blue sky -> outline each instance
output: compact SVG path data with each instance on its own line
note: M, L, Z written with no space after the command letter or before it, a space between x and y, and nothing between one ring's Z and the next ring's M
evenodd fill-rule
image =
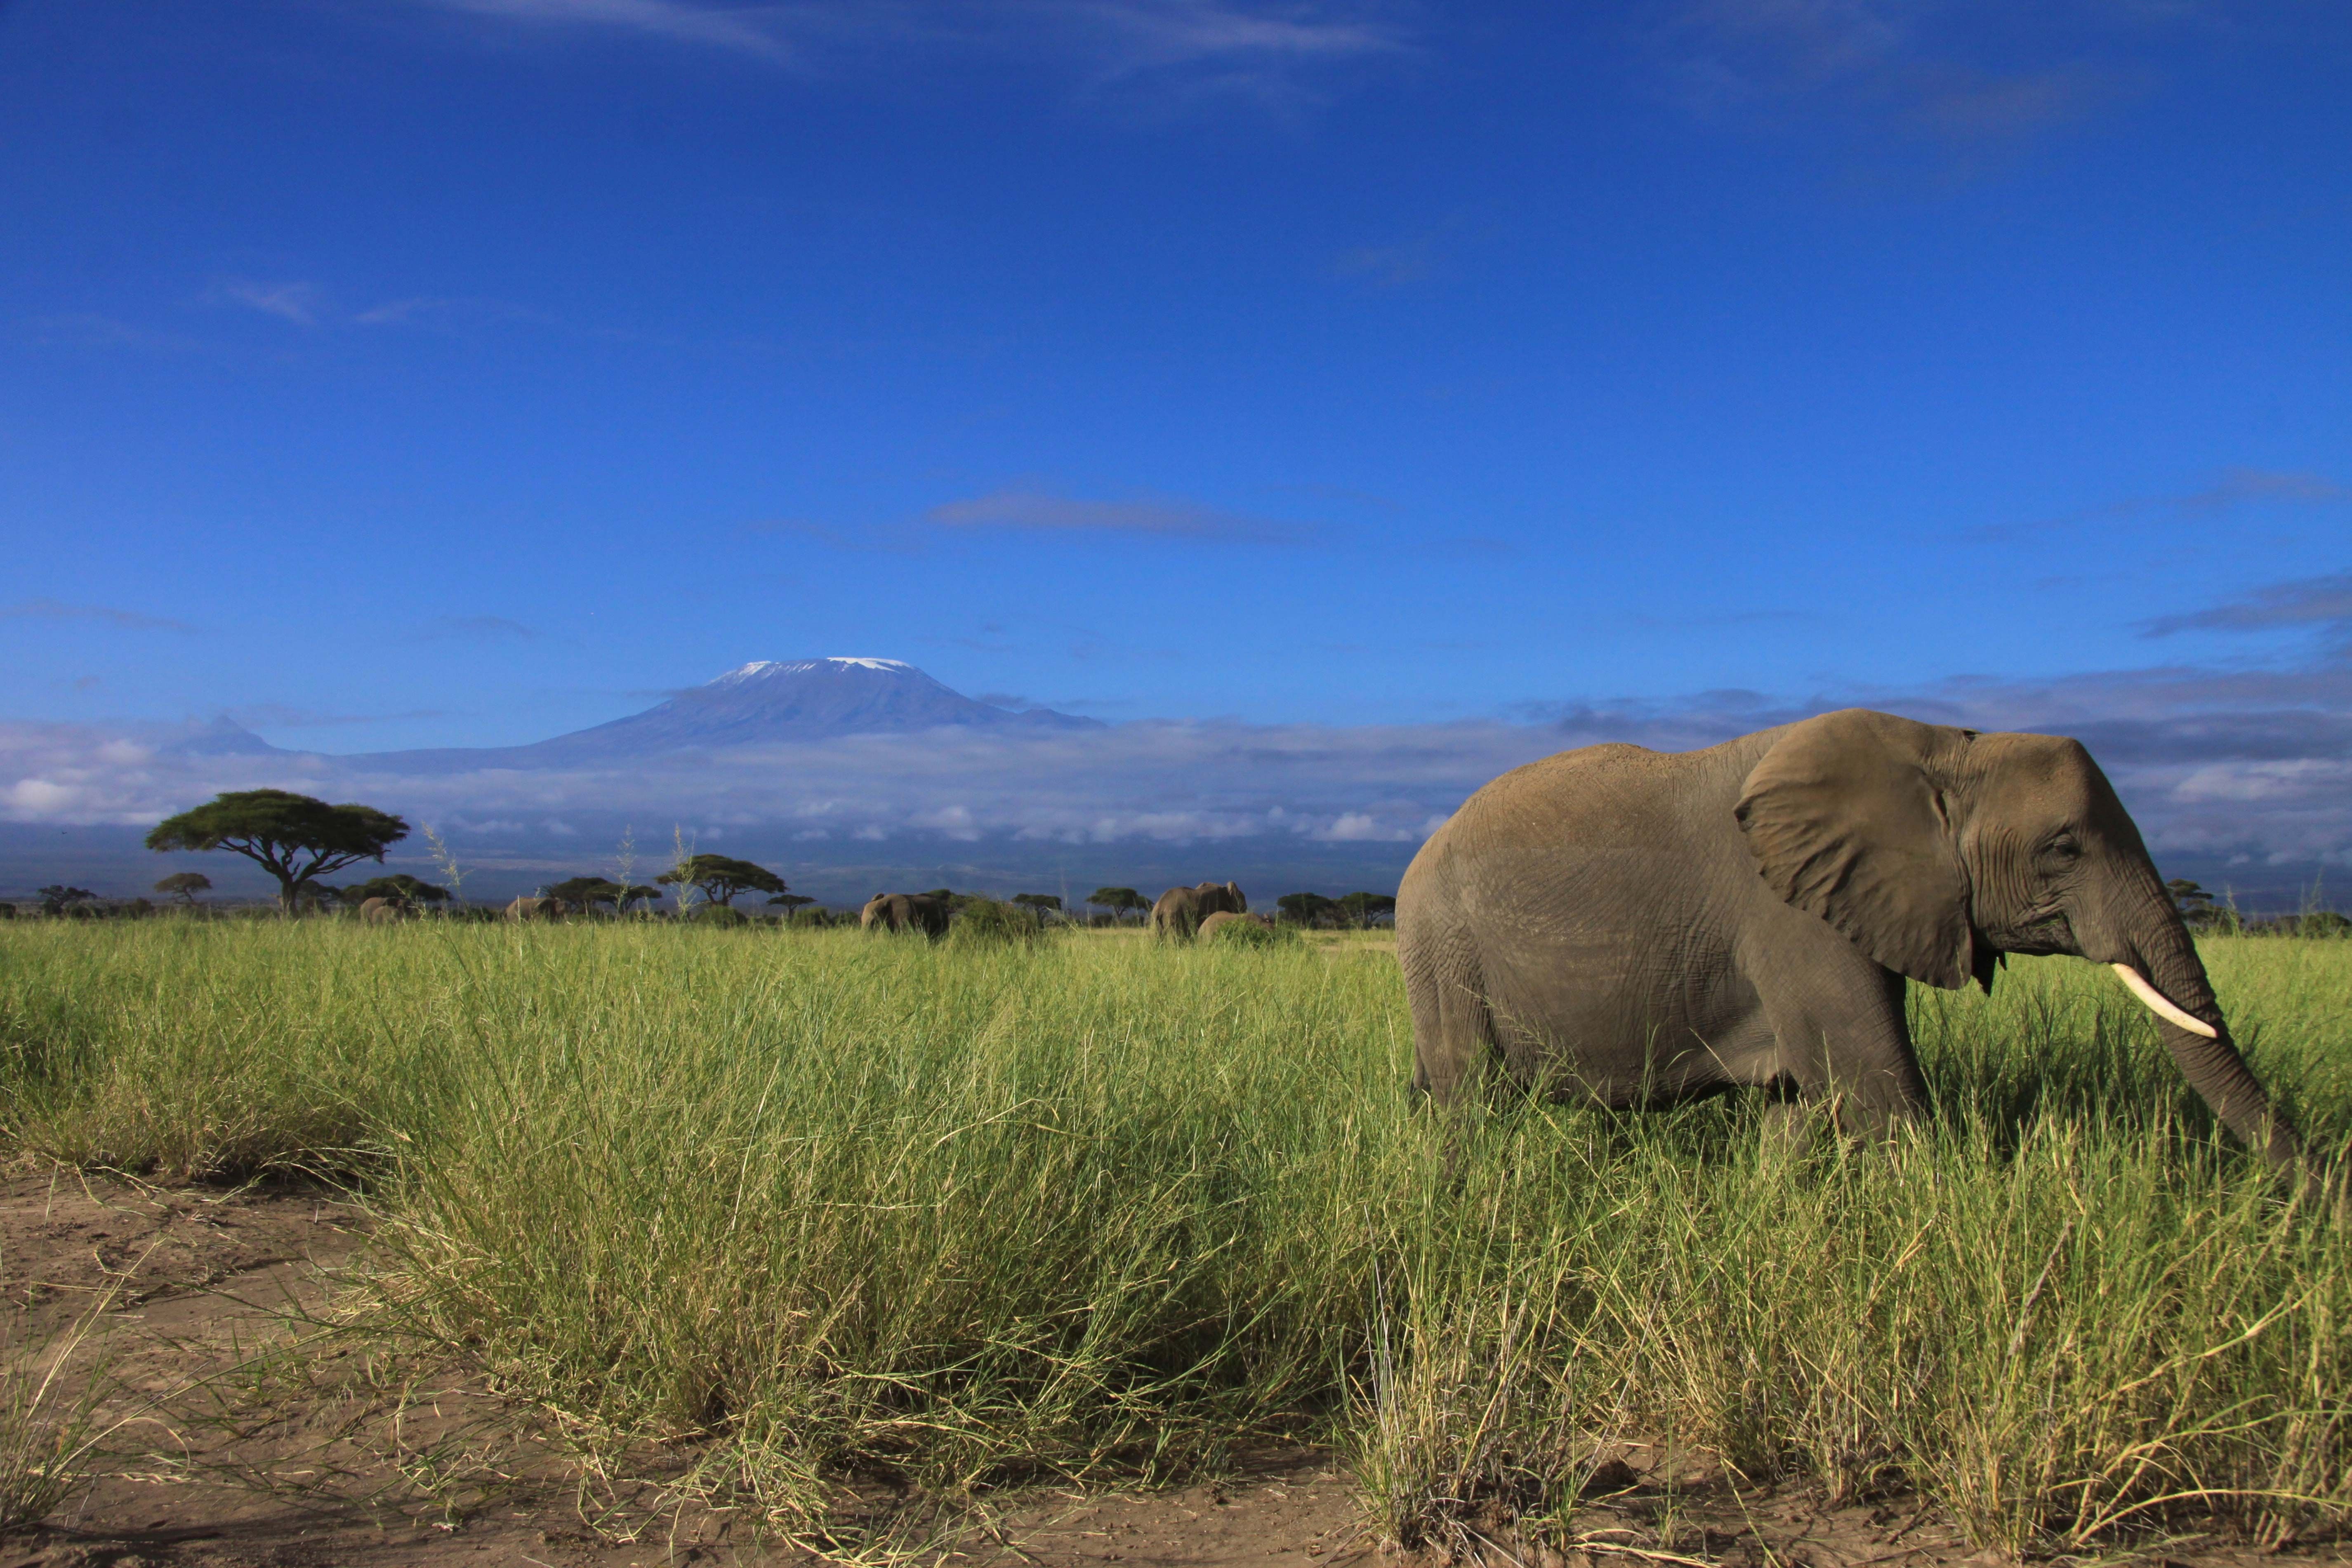
M2285 759L2338 769L2351 753L2352 12L2338 5L2111 0L1971 5L1859 0L1677 0L1602 6L1168 0L747 4L665 0L18 0L0 6L0 655L12 675L0 720L92 726L231 714L283 746L332 751L524 741L616 716L746 660L847 653L908 659L952 685L1102 716L1353 726L1942 700L2042 727L2293 711L2327 733Z

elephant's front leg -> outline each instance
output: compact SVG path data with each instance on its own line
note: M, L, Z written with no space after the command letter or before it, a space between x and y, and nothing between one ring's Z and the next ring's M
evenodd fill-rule
M1872 962L1834 932L1823 931L1831 941L1779 942L1747 966L1778 1042L1780 1070L1807 1103L1832 1103L1845 1132L1884 1139L1891 1135L1896 1124L1927 1111L1927 1092L1908 1031L1905 1005L1906 978Z

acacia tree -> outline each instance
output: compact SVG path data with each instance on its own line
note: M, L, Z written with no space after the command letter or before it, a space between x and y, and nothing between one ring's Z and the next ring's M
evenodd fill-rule
M265 789L222 793L210 802L165 820L146 836L145 846L159 852L226 850L254 861L278 881L280 908L290 916L317 877L367 859L382 863L387 847L406 836L409 825L402 818L355 803L334 805L297 792Z
M211 890L212 885L207 876L201 873L183 872L166 876L153 884L153 891L180 899L185 906L194 908L198 894Z
M97 896L92 891L60 883L44 886L36 890L37 895L42 901L43 913L51 916L62 915L76 907L93 902Z
M757 891L778 895L789 891L782 878L752 862L721 855L698 853L686 857L675 868L657 876L656 883L678 887L690 886L699 890L708 902L731 908L731 899L744 891Z
M1393 915L1396 904L1395 897L1366 892L1352 892L1336 901L1339 911L1353 925L1360 928L1370 927L1378 916Z
M1281 918L1301 925L1312 926L1337 914L1339 908L1339 903L1326 896L1309 892L1302 892L1280 896L1276 901L1276 907Z
M1029 908L1036 914L1042 921L1051 916L1059 916L1064 909L1060 896L1051 894L1023 893L1014 894L1011 900L1013 904Z
M1123 917L1130 912L1148 912L1152 903L1132 887L1103 887L1096 890L1085 900L1089 905L1106 908L1112 912L1115 919Z
M612 904L617 906L627 890L620 883L600 876L577 876L541 888L542 895L560 899L569 905L586 910L602 904Z

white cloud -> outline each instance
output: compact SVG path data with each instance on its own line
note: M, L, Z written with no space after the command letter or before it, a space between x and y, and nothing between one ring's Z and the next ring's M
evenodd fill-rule
M320 309L320 291L308 282L265 282L234 279L223 281L215 287L215 297L306 328L317 324Z
M750 7L684 4L677 0L436 0L446 8L524 23L602 27L731 50L781 61L794 55L774 26L780 8L767 5Z
M424 0L436 7L523 26L604 30L709 47L777 64L897 71L914 51L1003 57L1062 65L1096 85L1153 75L1182 80L1186 86L1261 98L1285 97L1302 71L1397 56L1412 47L1392 5L1364 0L1299 4L1292 0L801 0L796 4L731 4L709 0Z
M1087 500L1025 489L1003 489L973 498L936 506L925 514L926 520L939 526L960 528L988 528L1040 531L1146 535L1239 542L1297 543L1309 538L1309 531L1294 525L1222 510L1181 499L1161 497L1123 501Z

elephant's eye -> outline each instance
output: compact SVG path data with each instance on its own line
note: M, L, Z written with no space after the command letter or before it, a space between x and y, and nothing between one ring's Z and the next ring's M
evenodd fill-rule
M2062 835L2049 841L2044 850L2045 859L2063 866L2070 864L2079 859L2082 852L2079 843L2070 835Z

